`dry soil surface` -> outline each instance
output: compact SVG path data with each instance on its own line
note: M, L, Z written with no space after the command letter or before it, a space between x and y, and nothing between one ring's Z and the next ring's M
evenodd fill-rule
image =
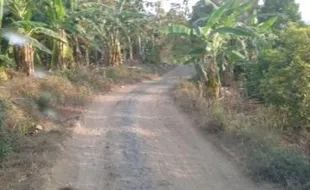
M72 136L64 144L64 154L53 167L47 178L47 182L44 188L46 190L55 190L66 186L70 186L82 190L250 190L263 189L258 187L246 177L242 173L226 154L219 150L195 128L187 116L178 110L169 96L169 90L184 77L190 76L193 72L193 68L183 66L175 69L165 75L159 81L148 81L135 85L124 87L117 91L97 98L81 118L80 123L73 130Z

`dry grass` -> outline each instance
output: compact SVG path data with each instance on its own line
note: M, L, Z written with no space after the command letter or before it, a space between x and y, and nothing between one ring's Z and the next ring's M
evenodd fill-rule
M200 93L195 84L185 81L178 86L173 93L176 102L196 121L198 126L209 134L213 134L216 144L221 147L238 161L242 165L244 165L245 172L251 174L255 180L269 182L279 184L286 189L302 190L306 190L310 189L310 184L308 180L310 177L310 164L306 149L310 149L306 139L301 137L301 133L295 133L279 130L283 124L282 116L274 108L261 106L257 103L242 97L239 92L233 89L222 89L222 93L226 96L216 103L207 101L206 98L200 97ZM300 143L300 138L305 140ZM310 137L308 136L304 134L305 137Z
M0 179L1 189L39 189L43 181L43 177L46 172L45 169L53 165L58 155L59 151L63 149L61 143L69 133L66 127L68 119L72 118L79 115L83 112L85 105L92 101L93 95L110 91L114 85L121 85L138 82L144 79L152 79L155 75L140 68L129 68L121 67L119 68L97 68L93 69L85 68L63 72L43 79L28 78L18 74L14 75L14 79L1 84L0 91L0 117L0 135L5 135L6 138L0 138ZM39 124L45 129L38 133L35 126Z
M1 188L6 189L40 189L41 184L43 183L44 169L52 166L56 161L58 152L63 149L61 143L65 139L66 133L58 131L49 131L51 132L36 135L29 137L19 137L17 142L14 146L15 152L8 157L5 161L0 164L0 176Z

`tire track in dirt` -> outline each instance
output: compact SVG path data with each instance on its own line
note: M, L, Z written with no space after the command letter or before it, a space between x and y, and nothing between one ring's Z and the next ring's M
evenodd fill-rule
M147 81L137 85L129 86L116 92L100 97L92 104L81 119L81 126L74 129L72 137L65 142L66 153L55 165L47 178L45 190L53 190L68 185L83 190L194 190L256 190L260 189L242 174L234 163L224 154L213 146L192 124L187 117L178 111L168 93L171 88L183 78L189 76L193 73L193 68L186 66L181 66L168 73L160 81Z

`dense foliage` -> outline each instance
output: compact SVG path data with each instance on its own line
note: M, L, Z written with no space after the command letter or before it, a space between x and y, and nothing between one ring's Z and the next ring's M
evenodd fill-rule
M168 13L163 10L160 1L153 3L143 0L0 0L0 80L7 80L6 69L12 68L32 77L35 73L35 65L42 65L50 70L59 71L69 80L84 84L97 83L93 88L98 88L106 78L117 78L115 72L108 72L95 80L87 74L89 70L79 71L79 76L72 72L80 67L97 66L120 66L126 63L143 63L176 62L195 65L197 73L194 81L199 87L200 92L190 93L217 103L225 98L224 87L230 87L238 83L238 91L244 92L245 97L251 100L255 100L268 109L275 108L274 115L264 120L276 121L273 127L309 133L310 125L310 26L302 22L298 4L293 0L264 0L264 4L260 5L258 0L199 0L193 8L191 14L184 5L174 4ZM257 154L252 154L253 167L259 177L272 182L287 183L291 180L302 185L302 189L308 189L309 163L301 156L287 156L295 153L270 149L263 145L259 147L253 146ZM0 160L11 152L12 137L7 135L2 123L7 114L4 110L8 109L5 102L0 102ZM53 100L49 97L42 96L37 102L43 108L45 103ZM254 120L248 124L258 129L263 124ZM240 129L240 123L235 122L236 128ZM227 122L230 127L234 122ZM218 121L226 119L218 117Z
M41 64L50 69L57 70L64 70L82 66L94 65L107 65L116 66L121 65L128 60L143 60L151 62L149 54L156 54L150 56L159 57L156 53L156 47L160 46L162 41L158 40L157 29L163 24L162 19L170 18L169 23L175 19L180 20L179 13L169 14L161 11L160 4L148 3L142 0L101 1L97 0L90 1L80 0L7 0L9 1L0 0L0 25L2 29L1 48L1 53L0 58L2 70L8 66L14 67L30 76L34 75L34 69L36 64ZM153 7L155 11L148 11Z
M184 36L191 41L183 41L190 49L187 54L187 62L196 64L198 78L205 87L205 93L208 97L213 96L219 99L221 95L221 86L230 86L234 79L243 83L249 97L260 101L265 104L275 106L279 111L283 125L280 127L307 127L310 123L309 90L309 59L310 55L309 43L310 37L309 33L310 27L304 24L301 20L298 4L292 0L282 1L272 1L266 0L263 5L259 5L257 1L248 1L237 0L233 1L198 1L194 7L190 18L187 24L179 25L171 25L163 29L164 33L172 35Z

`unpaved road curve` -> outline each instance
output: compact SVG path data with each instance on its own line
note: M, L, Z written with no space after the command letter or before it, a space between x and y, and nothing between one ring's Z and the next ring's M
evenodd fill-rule
M250 180L243 176L233 163L229 161L229 158L205 139L186 117L174 105L168 94L169 90L183 77L189 76L192 72L192 68L182 66L168 73L160 81L146 82L132 86L128 86L116 92L99 97L86 111L81 120L81 126L74 128L72 137L65 142L65 155L58 161L49 174L45 190L54 190L69 185L80 190L244 190L259 189Z

